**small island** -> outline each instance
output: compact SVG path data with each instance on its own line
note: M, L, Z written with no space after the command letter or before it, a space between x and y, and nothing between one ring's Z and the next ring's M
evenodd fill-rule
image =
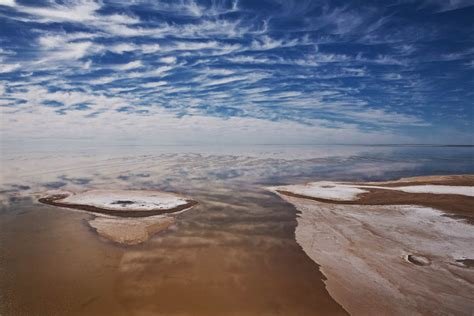
M64 191L50 193L38 199L40 203L54 206L82 211L95 215L94 219L88 220L88 224L101 236L114 242L127 245L135 245L146 241L155 234L165 230L175 223L175 215L196 205L196 201L185 198L177 194L166 192L147 190L91 190L86 192L75 193Z
M75 194L68 192L62 192L46 196L39 199L39 202L50 205L87 211L89 212L121 217L145 217L178 212L189 208L198 203L194 201L186 199L176 194L158 191L136 190L93 190Z

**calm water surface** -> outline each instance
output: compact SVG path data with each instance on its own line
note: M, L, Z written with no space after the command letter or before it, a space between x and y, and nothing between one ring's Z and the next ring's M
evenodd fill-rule
M323 179L350 180L383 180L416 175L474 173L474 149L470 147L379 147L357 146L242 146L225 147L167 146L160 147L124 146L74 149L49 147L27 148L10 145L1 151L0 212L0 315L312 315L345 314L344 310L327 294L318 265L309 259L294 240L297 213L295 208L263 189L267 185L294 183ZM37 204L35 195L53 189L81 190L94 189L156 189L183 193L200 202L198 206L179 215L176 226L139 246L121 246L100 238L87 224L92 215Z

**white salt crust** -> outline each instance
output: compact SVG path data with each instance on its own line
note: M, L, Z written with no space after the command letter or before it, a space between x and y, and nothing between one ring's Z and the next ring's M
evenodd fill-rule
M134 190L92 190L84 192L70 195L60 201L61 203L72 204L78 204L94 206L100 208L110 210L119 210L128 211L132 210L137 211L143 211L161 209L171 209L187 203L186 199L174 194L156 191Z
M474 293L474 271L456 261L463 259L473 259L474 226L458 220L444 216L442 212L431 208L407 205L397 206L393 205L379 206L345 205L325 203L280 194L281 198L293 204L300 212L295 233L297 241L310 258L321 266L321 270L327 278L325 282L329 293L352 315L427 315L435 312L441 315L472 315L472 293ZM333 183L334 187L326 187L329 182L317 182L316 184L272 187L271 191L281 190L326 199L330 197L335 200L356 199L357 191L345 191L346 188L373 188L374 186L356 185ZM433 185L418 185L401 187L404 192L471 195L472 187L457 187ZM413 263L406 260L408 255L418 258L423 258L423 265ZM399 190L400 188L379 187L390 190Z
M325 199L335 200L342 201L348 201L355 200L358 194L369 192L355 186L347 185L334 182L326 181L322 181L299 185L293 185L273 187L269 188L272 190L279 190L291 192L297 194L313 197Z
M359 194L369 192L363 189L371 188L398 191L401 191L409 193L421 193L444 194L453 194L469 196L474 196L474 187L470 186L429 185L419 185L395 187L391 187L371 185L361 185L346 183L326 181L322 181L318 182L314 182L298 185L292 185L273 187L268 188L273 191L280 190L311 197L340 201L356 201Z

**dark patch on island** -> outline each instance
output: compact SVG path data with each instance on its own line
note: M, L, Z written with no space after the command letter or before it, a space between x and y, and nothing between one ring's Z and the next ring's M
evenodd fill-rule
M455 261L458 262L462 264L464 266L470 268L474 268L474 259L459 259Z
M74 184L80 185L84 185L89 183L93 180L90 178L71 178L64 175L58 178L62 179L61 180L70 182Z
M19 190L26 191L24 190L29 190L31 187L27 185L11 185L11 187L12 187Z
M49 182L44 184L44 188L45 187L49 189L58 189L68 184L65 182L60 181L56 181L54 182Z
M110 204L125 206L134 204L135 202L128 200L117 200L119 201L115 201Z
M150 174L148 173L138 173L134 175L137 177L147 178L150 177Z

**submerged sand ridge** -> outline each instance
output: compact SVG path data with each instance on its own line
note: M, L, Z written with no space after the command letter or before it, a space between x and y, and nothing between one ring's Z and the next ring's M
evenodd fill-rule
M65 191L55 192L39 199L39 202L54 206L85 211L95 215L94 219L88 221L89 226L96 230L99 235L115 242L130 245L138 244L144 242L160 231L166 230L175 223L175 216L171 215L187 210L198 203L197 202L172 193L157 191L135 190L92 190L79 193L74 193Z
M326 285L329 292L351 315L421 315L437 313L443 315L471 315L474 304L474 271L470 263L474 257L474 226L467 221L456 219L461 212L464 219L471 218L474 207L474 199L470 194L473 190L474 176L453 177L446 178L440 177L418 177L413 181L407 178L400 181L364 184L318 182L307 185L294 185L269 188L302 212L297 219L296 239L310 258L321 265L321 270L327 278ZM415 186L419 187L406 193L397 189Z

